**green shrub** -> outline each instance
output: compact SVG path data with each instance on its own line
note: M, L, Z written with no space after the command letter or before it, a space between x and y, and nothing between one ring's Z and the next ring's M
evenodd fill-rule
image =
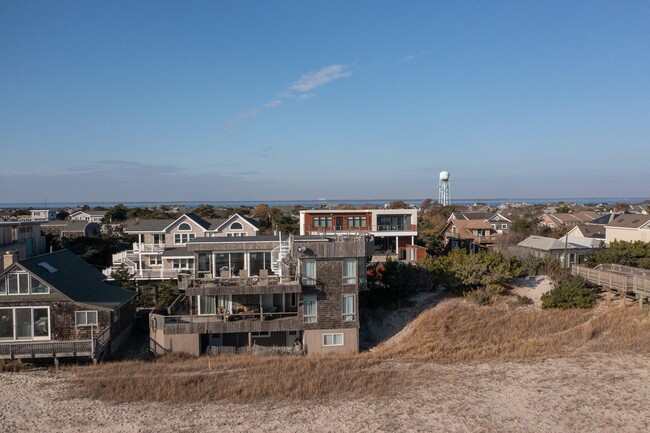
M554 283L556 287L542 296L542 308L558 308L562 309L579 308L590 308L594 306L595 300L593 292L587 285L586 280L581 277L573 276L568 276Z
M489 293L484 289L476 289L469 291L465 292L463 296L468 300L482 306L491 305L494 301L495 296Z

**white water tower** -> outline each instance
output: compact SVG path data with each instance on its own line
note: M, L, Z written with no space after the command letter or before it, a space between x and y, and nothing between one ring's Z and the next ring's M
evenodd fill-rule
M450 175L448 171L442 171L439 175L439 203L443 206L448 206L451 204L450 185Z

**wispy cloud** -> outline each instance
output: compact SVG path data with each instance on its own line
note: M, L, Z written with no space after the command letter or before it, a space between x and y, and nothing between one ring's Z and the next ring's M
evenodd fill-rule
M408 55L403 57L398 61L401 62L408 62L413 60L417 57L414 55Z
M301 100L312 99L315 95L314 90L327 84L342 78L350 77L352 73L347 65L334 64L322 68L316 71L312 71L302 75L299 79L279 93L277 98L264 104L260 107L249 110L244 113L230 119L223 123L222 128L225 130L230 130L242 121L251 117L258 116L263 110L277 108L281 106L284 100L294 98Z
M290 86L288 89L299 93L309 92L330 82L343 78L351 76L351 73L346 65L330 65L317 71L313 71L303 75L300 79Z

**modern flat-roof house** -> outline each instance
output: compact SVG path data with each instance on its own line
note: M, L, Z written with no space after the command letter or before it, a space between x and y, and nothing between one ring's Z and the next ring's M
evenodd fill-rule
M174 304L180 307L171 315L150 314L150 336L158 351L181 351L193 354L214 353L232 353L278 345L288 351L298 349L310 354L325 353L357 352L359 347L359 320L358 297L359 288L366 285L365 274L367 257L374 248L371 238L363 235L344 236L290 236L281 238L274 236L236 237L210 237L196 238L188 242L187 248L194 256L197 266L190 275L179 275L179 287L181 295Z
M105 283L102 274L67 249L13 262L0 274L0 358L47 358L78 357L101 358L115 351L130 333L135 313L135 292L119 288Z
M8 251L16 252L18 259L23 259L42 254L46 252L46 245L45 238L41 233L41 222L31 221L0 221L0 255ZM0 265L0 270L4 269L5 265Z
M374 236L375 250L376 254L387 253L399 254L399 250L404 248L408 245L414 245L417 234L417 209L358 209L356 210L312 210L300 211L300 235L370 234Z
M56 211L52 209L39 209L37 210L31 210L31 221L52 221L56 219Z
M104 274L110 278L111 273L116 269L124 266L134 275L136 280L158 280L176 278L179 272L193 272L196 263L194 255L187 250L186 246L189 241L195 238L206 237L229 237L254 236L260 231L256 220L237 214L233 215L226 219L203 219L193 213L187 213L176 219L144 220L130 221L122 225L124 233L138 236L138 240L133 244L133 248L113 255L113 265L109 268L104 270Z
M637 241L650 242L650 215L634 214L621 214L606 225L605 226L605 239L608 244L614 241Z
M72 221L85 221L92 222L101 223L103 219L107 212L108 211L86 210L80 210L74 212L69 215L69 219Z

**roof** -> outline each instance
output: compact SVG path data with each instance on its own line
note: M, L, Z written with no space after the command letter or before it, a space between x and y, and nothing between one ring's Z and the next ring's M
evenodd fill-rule
M603 225L587 224L579 224L575 227L581 232L583 237L592 238L598 238L605 239L605 229Z
M71 217L78 214L84 213L90 216L101 217L105 216L107 212L106 210L78 210L71 213L70 216Z
M568 241L565 243L564 237L559 239L537 236L530 236L518 244L518 246L539 250L549 251L556 250L573 249L596 248L601 245L602 240L589 238L585 238L569 236Z
M634 214L622 214L607 224L607 227L614 227L629 228L638 229L650 222L650 215Z
M568 245L578 248L598 248L604 245L604 239L594 238L590 237L574 236L568 236ZM564 245L565 239L565 235L558 240Z
M175 219L152 219L132 220L122 223L125 232L129 233L148 232L163 232L176 222L186 217L191 220L202 228L207 231L214 231L234 216L238 216L259 230L259 222L252 218L236 214L226 219L220 218L204 219L195 214L190 212L183 215Z
M492 218L497 214L494 212L455 212L451 215L455 215L457 220L486 220Z
M143 219L141 220L130 220L123 223L124 232L163 232L165 229L167 227L175 221L175 219Z
M445 228L446 232L450 225L452 225L456 227L460 239L474 239L475 235L470 231L475 229L480 230L491 230L492 228L491 224L485 220L454 220L449 222Z
M53 221L42 224L42 227L62 227L64 232L85 232L86 227L91 224L98 225L97 223L93 222L89 222L84 220L78 221L65 220L61 221Z
M194 253L187 250L189 249L185 248L166 248L163 252L163 257L193 257Z
M78 256L67 250L58 251L18 261L17 265L34 275L72 300L72 301L104 308L113 309L128 301L136 296L135 292L107 284L104 280L103 274L91 266ZM41 265L43 262L56 269L56 272L51 272Z

